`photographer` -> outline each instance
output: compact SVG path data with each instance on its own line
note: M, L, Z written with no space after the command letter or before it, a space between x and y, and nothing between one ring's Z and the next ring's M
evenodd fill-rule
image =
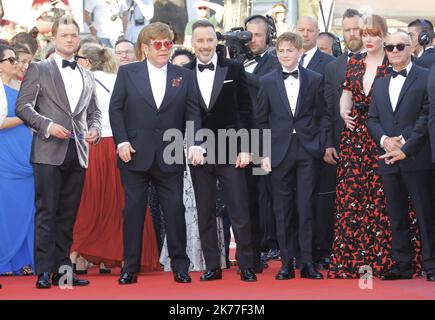
M125 34L125 38L133 43L136 43L139 33L144 26L148 25L150 20L154 17L154 9L153 0L128 0L129 7L128 10L128 25Z
M111 48L120 36L124 35L128 22L128 8L125 0L85 0L84 5L84 22L87 24L92 35L99 37L104 45ZM92 14L93 20L91 17Z
M36 20L36 26L39 32L44 35L48 35L51 31L54 20L58 17L65 15L65 14L72 15L72 10L69 4L68 0L33 0L32 5L32 9L34 13Z

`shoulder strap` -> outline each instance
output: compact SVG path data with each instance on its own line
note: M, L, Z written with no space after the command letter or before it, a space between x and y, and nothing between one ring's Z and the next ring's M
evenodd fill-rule
M109 94L111 94L111 91L100 81L96 78L95 77L95 81Z

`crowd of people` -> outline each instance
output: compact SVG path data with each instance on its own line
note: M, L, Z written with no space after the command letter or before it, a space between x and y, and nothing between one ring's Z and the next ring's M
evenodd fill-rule
M292 280L298 268L302 278L321 280L325 269L328 278L359 278L368 265L373 275L385 280L409 279L424 274L428 281L435 281L435 220L433 199L435 194L435 130L432 119L435 113L435 66L434 29L430 20L418 19L409 23L408 29L390 33L385 18L375 15L364 17L355 9L347 9L342 18L344 53L335 34L321 33L315 17L300 17L292 34L284 25L285 5L278 4L270 11L282 21L279 33L264 15L249 16L244 27L250 32L249 53L235 60L227 58L219 49L215 28L222 21L223 7L199 0L195 8L204 14L186 26L189 46L176 48L172 27L162 22L149 23L153 12L143 2L134 0L120 11L130 13L136 28L128 30L128 15L115 16L112 11L100 16L95 13L101 2L87 1L84 18L92 35L80 39L79 25L67 14L50 21L52 41L42 50L33 33L21 32L9 40L0 40L0 161L0 275L37 275L36 288L47 288L60 284L66 267L72 269L71 285L84 286L90 282L76 277L95 264L103 275L120 266L119 285L136 283L140 272L172 271L176 283L191 283L190 271L203 271L200 281L222 280L222 269L238 265L241 281L255 282L270 260L282 261L276 280ZM186 130L186 121L192 121L195 133L208 128L217 138L219 130L260 130L260 141L270 133L269 148L262 143L258 154L239 143L235 159L230 159L231 150L211 149L202 140L186 138L182 163L168 164L164 152L171 142L163 138L168 129ZM106 32L98 25L104 17L123 23L117 32ZM230 261L231 229L236 243L236 262ZM256 156L261 158L259 165L252 162ZM217 13L210 19L209 8ZM265 175L254 174L260 167Z

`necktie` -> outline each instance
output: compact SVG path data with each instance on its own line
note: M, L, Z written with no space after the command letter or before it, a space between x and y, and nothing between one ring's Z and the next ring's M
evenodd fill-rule
M301 58L299 64L299 65L303 67L304 63L304 60L306 56L306 54L304 53Z
M200 72L202 72L206 69L208 69L212 71L215 69L213 62L209 62L211 63L204 65L206 64L198 64L198 68Z
M282 76L285 81L289 76L293 76L296 79L300 78L299 77L299 72L300 71L296 70L290 73L286 72L282 72Z
M77 66L77 62L76 61L72 61L62 60L62 68L70 67L71 69L75 70L76 66Z
M407 76L407 71L406 69L402 69L401 71L392 70L392 77L395 78L399 75L400 75L406 78Z

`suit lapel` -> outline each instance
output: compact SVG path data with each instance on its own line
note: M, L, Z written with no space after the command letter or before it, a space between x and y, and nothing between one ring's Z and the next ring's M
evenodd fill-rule
M265 53L259 63L257 63L257 64L253 71L253 74L257 74L261 68L265 65L266 65L267 61L269 57L268 53Z
M381 105L386 105L388 110L389 110L393 113L394 112L393 107L391 103L391 98L389 93L389 89L391 78L391 76L387 76L385 79L385 81L381 81L378 85L384 87L379 91L384 92L388 93L387 94L381 96L385 97L386 101L382 102L382 101L378 104ZM397 110L397 105L396 108Z
M418 73L414 70L416 70L413 65L410 71L409 75L407 77L400 93L395 112L397 112L406 93L412 84L417 78L418 77Z
M82 78L82 82L83 86L81 94L79 99L77 105L74 110L73 115L79 114L86 105L83 102L84 97L85 99L85 94L88 90L88 77L86 73L78 63L77 66L77 67L80 72Z
M305 95L308 87L308 82L307 84L308 78L307 73L305 69L300 67L299 69L300 79L299 81L300 85L298 97L297 101L297 105L295 111L295 116L296 118L301 110Z
M49 62L52 66L48 69L50 70L52 83L54 88L56 88L55 92L58 102L57 104L69 114L71 114L71 110L66 92L65 86L59 69L53 57L51 57Z
M133 78L133 82L137 89L141 94L147 103L148 106L156 110L157 108L155 100L152 91L152 87L151 89L149 74L146 59L144 61L138 64L138 68L132 73Z
M214 81L211 95L210 104L208 109L211 110L216 102L222 89L228 70L228 66L224 65L224 64L220 57L218 55L218 60L216 68Z
M167 68L167 72L166 85L165 94L159 110L161 110L167 106L173 99L177 94L183 80L182 76L177 73L174 66L172 64L168 63Z
M275 77L279 94L283 103L282 105L284 106L292 119L293 119L293 114L292 114L290 105L285 86L284 81L282 77L282 72L281 70L277 70L275 73Z
M315 70L315 69L320 62L321 62L321 58L319 49L318 48L307 66L307 69L311 70Z

